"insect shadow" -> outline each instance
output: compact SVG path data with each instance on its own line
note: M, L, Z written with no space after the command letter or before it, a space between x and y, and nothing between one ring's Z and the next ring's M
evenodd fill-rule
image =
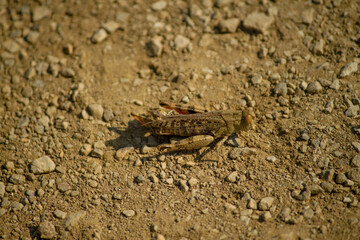
M106 146L110 146L116 151L122 148L131 146L134 147L136 153L140 154L144 145L151 147L155 147L152 152L144 153L140 160L145 161L150 158L156 158L160 156L160 155L171 156L180 154L193 155L195 154L194 159L196 161L218 161L218 159L204 159L205 154L206 155L214 149L216 145L221 139L216 139L208 146L201 149L187 150L159 151L156 147L164 143L169 143L173 136L153 135L149 129L143 128L139 122L135 120L130 120L126 128L122 129L117 127L109 127L108 130L117 134L118 134L118 138L106 141ZM236 142L233 140L233 136L230 136L229 139L235 146ZM215 157L218 158L219 156Z

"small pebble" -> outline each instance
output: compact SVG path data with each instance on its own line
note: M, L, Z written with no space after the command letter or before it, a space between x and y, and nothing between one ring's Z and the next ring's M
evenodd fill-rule
M286 96L288 91L287 86L288 85L284 82L280 83L279 83L275 86L274 90L274 94L280 96Z
M352 145L357 152L360 152L360 142L352 142Z
M65 68L60 71L60 72L63 77L69 78L73 78L75 75L75 71L71 68Z
M351 162L351 166L354 167L360 167L360 155L356 155L352 158Z
M30 169L32 173L37 174L41 174L48 173L54 171L56 166L54 162L52 161L50 157L46 156L41 157L31 162Z
M124 210L122 213L123 215L127 217L131 217L135 215L135 211L133 210Z
M264 221L269 221L272 217L271 213L268 211L266 211L260 215L260 220L266 222Z
M237 179L238 173L235 171L233 172L227 176L226 180L229 182L232 182L233 183L237 181Z
M187 47L190 43L191 42L190 39L187 38L181 35L177 35L174 40L174 45L175 49L180 50L181 50Z
M27 41L30 43L35 44L37 41L40 35L40 33L36 31L31 31L27 34L26 38L26 42Z
M338 184L343 184L347 179L346 175L344 173L340 173L336 175L335 182Z
M274 156L269 156L265 159L269 162L274 162L272 163L276 162L277 158Z
M145 181L145 177L142 175L138 175L140 176L135 177L134 182L139 184L140 183L146 182Z
M93 36L91 38L91 42L97 44L95 43L99 43L103 41L107 38L108 34L105 29L101 28L99 29L98 30L94 32Z
M352 74L353 73L357 72L358 68L358 63L356 62L352 62L350 63L349 63L342 68L338 76L341 78L347 77L348 76Z
M220 32L223 33L235 33L237 29L238 28L240 23L240 19L238 18L229 18L231 19L221 20L219 23L218 27Z
M52 223L48 221L45 221L40 223L38 228L37 230L39 234L42 239L51 239L55 238L55 237L57 233L55 229L55 227Z
M103 115L104 111L103 107L99 104L92 103L94 104L89 104L87 108L88 111L90 115L94 117L94 118L101 119Z
M267 16L266 14L257 12L254 12L246 16L243 22L243 26L246 30L259 32L262 33L266 33L268 28L272 25L274 21L274 17L272 16Z
M163 50L163 46L161 42L162 40L162 38L160 37L155 37L148 41L145 46L147 55L150 57L157 57L161 56Z
M167 3L166 1L161 1L163 0L155 2L151 5L151 9L155 11L160 11L164 9L165 7L166 9Z
M112 33L116 31L119 27L120 26L119 23L118 23L114 21L109 21L105 23L101 26L109 33Z
M61 219L65 219L65 218L67 214L67 213L60 210L56 209L53 213L56 218Z
M349 117L353 117L357 116L360 108L359 105L351 105L345 112L345 116Z
M17 184L21 184L25 183L26 179L24 175L18 174L12 174L9 180L11 183L15 184L19 185Z
M180 180L179 183L179 188L182 192L186 192L189 191L189 186L187 185L187 181L185 180Z
M36 22L37 21L41 20L46 17L50 15L51 13L51 9L46 6L42 5L44 6L38 6L33 9L32 14L32 21Z
M305 208L303 212L303 216L308 219L311 219L314 215L314 211L310 208Z
M84 211L81 211L74 213L67 216L64 221L64 226L67 227L74 227L80 220L82 218L86 216L86 212Z
M258 206L259 208L259 210L266 211L264 210L269 210L272 205L274 200L276 200L272 197L266 197L262 199L261 199Z
M255 200L251 198L250 198L247 203L247 208L250 209L257 210L257 204Z
M313 82L312 82L307 86L306 91L307 93L314 94L320 92L323 88L320 83L321 82L315 81Z

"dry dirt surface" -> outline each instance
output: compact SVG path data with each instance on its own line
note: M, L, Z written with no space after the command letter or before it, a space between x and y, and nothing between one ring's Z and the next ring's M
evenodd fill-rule
M354 0L193 0L37 0L0 0L0 235L2 239L203 239L360 239L360 69L360 0ZM199 150L164 152L157 149L157 145L169 142L170 137L153 135L129 114L146 114L150 108L159 108L159 99L170 103L192 105L214 110L249 108L254 113L253 128L231 136L222 144ZM200 158L201 151L209 152ZM222 167L216 166L220 158Z

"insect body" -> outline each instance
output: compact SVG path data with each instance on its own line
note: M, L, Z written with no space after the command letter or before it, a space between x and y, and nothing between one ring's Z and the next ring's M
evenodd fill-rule
M184 107L168 104L161 102L159 106L173 110L181 114L161 114L154 110L150 111L152 118L132 114L142 125L150 129L154 134L161 135L169 135L187 137L189 138L167 144L163 144L157 147L161 150L173 151L176 150L187 150L198 149L206 146L218 139L223 138L224 141L228 135L229 136L240 131L246 131L252 126L252 117L248 109L242 111L238 110L228 110L207 112L191 107Z

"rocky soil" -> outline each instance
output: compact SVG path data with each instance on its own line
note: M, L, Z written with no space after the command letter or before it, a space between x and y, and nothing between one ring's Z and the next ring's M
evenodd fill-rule
M301 1L271 0L163 0L157 1L135 0L47 0L25 1L0 0L0 226L0 238L5 239L302 239L360 239L360 70L360 0L307 0ZM155 149L157 145L169 141L168 137L151 136L129 113L143 114L150 108L157 108L159 100L216 109L231 109L250 107L256 116L252 129L229 138L225 143L198 160L196 151L164 153ZM220 157L224 164L219 168L216 163Z

